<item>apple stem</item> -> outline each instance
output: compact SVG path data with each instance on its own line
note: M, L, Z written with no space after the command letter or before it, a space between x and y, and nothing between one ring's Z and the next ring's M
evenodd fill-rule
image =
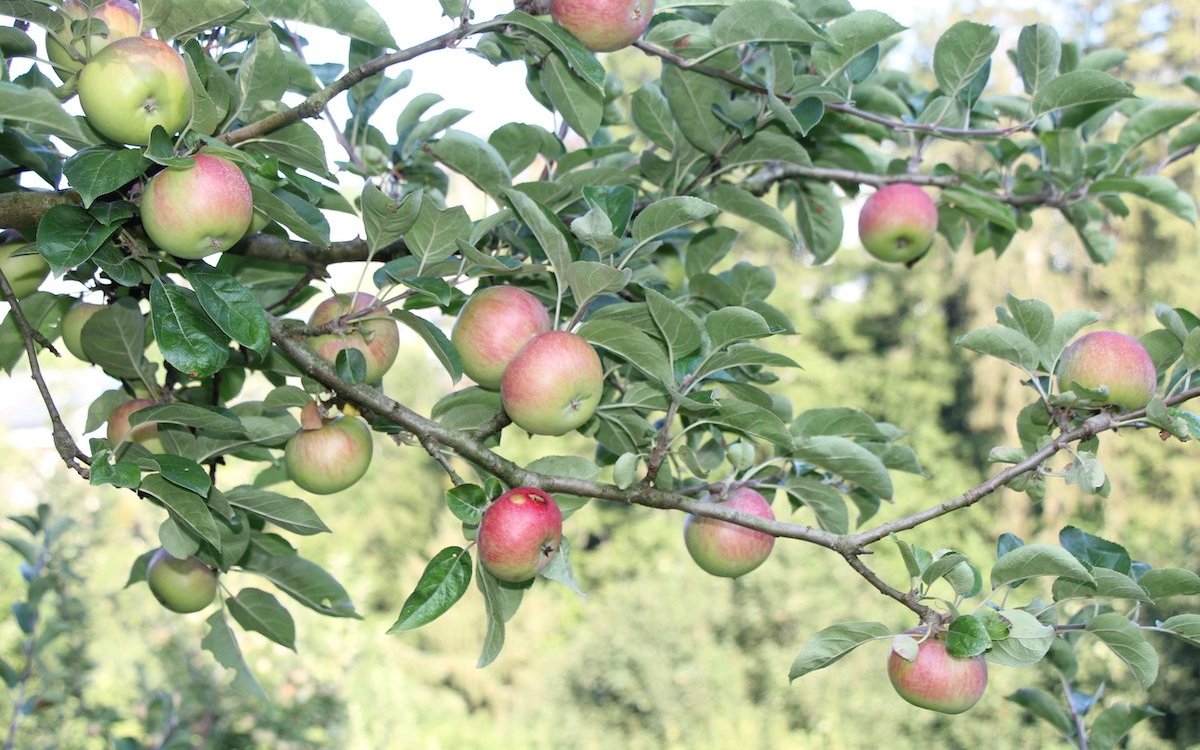
M307 403L302 409L301 414L301 428L304 430L317 430L322 428L325 422L321 416L318 403L315 401Z

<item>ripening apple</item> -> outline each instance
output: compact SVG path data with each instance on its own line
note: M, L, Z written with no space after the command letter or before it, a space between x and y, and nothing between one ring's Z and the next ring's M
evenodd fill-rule
M776 538L769 534L722 520L688 514L684 524L684 539L687 550L699 567L714 576L736 578L755 570L770 556ZM774 521L775 516L770 505L762 495L753 489L745 486L734 489L724 500L715 504Z
M194 555L185 559L176 558L161 547L151 558L147 566L146 579L153 596L166 608L176 613L192 613L203 609L213 602L216 594L217 582L216 572Z
M162 126L168 134L175 134L187 125L192 115L192 93L186 65L182 57L170 45L153 38L135 36L112 42L94 56L83 68L79 75L78 90L80 103L88 122L100 135L115 142L143 146L147 144L154 126Z
M512 286L493 286L476 291L465 304L455 323L451 338L460 355L464 372L481 387L490 390L499 390L505 369L519 351L536 335L549 331L551 327L550 315L540 300L528 291Z
M359 416L342 416L327 420L322 420L315 402L311 402L302 409L301 430L290 439L285 448L285 466L292 481L300 487L315 494L331 494L347 489L364 476L371 462L373 443L370 430Z
M64 314L60 322L60 331L63 342L70 353L82 361L89 362L82 345L82 331L88 320L98 312L104 309L104 305L79 301L72 305Z
M486 569L498 579L508 582L521 582L531 579L543 570L560 547L562 527L562 514L555 500L542 490L530 487L518 487L504 493L485 509L477 532L477 541L480 560Z
M649 24L655 8L655 0L551 0L550 11L554 20L592 51L601 52L614 51L628 46L641 37Z
M863 246L871 255L883 261L904 263L916 259L925 253L932 243L938 224L938 213L935 203L921 187L907 183L898 183L881 187L867 199L859 215L858 231Z
M111 43L120 39L138 36L141 32L141 14L137 7L127 0L108 0L92 8L89 20L88 6L78 0L66 0L61 8L67 19L66 26L59 32L46 34L47 58L53 63L56 74L64 79L77 72L83 67L84 63ZM71 26L78 21L87 21L86 31L77 36ZM70 50L74 50L78 57L73 56Z
M911 663L893 650L889 652L887 671L892 684L899 695L913 705L947 714L960 714L975 705L985 692L988 677L986 660L983 655L962 659L950 655L943 640L929 638L919 644L917 656Z
M142 196L141 215L143 227L154 244L174 256L185 259L197 259L227 250L246 234L253 216L253 199L248 181L237 166L222 157L201 153L194 156L194 164L189 167L168 167L151 178Z
M349 348L356 349L362 353L366 362L366 383L378 383L395 361L399 347L399 331L397 322L390 317L386 308L375 304L375 297L367 293L359 292L354 294L338 294L322 302L314 311L309 321L309 326L320 326L350 313L371 309L368 315L348 321L342 330L309 338L309 345L321 358L331 365L335 363L338 352Z
M1091 390L1098 390L1103 386L1108 388L1107 403L1129 410L1146 406L1157 390L1157 372L1149 353L1137 339L1116 331L1096 331L1084 335L1067 347L1060 360L1058 371L1060 390L1070 390L1076 385Z
M597 354L587 341L573 332L549 331L533 338L518 352L504 372L500 388L502 407L515 424L533 434L559 436L578 428L593 416L601 398L604 380L602 365Z
M23 299L34 293L50 273L50 267L34 246L24 242L11 242L0 246L0 270L7 279L18 300Z
M110 447L115 450L120 443L127 442L135 442L141 444L152 453L163 453L163 447L159 437L157 423L145 423L130 427L130 416L141 409L157 405L156 401L146 398L135 398L118 405L110 414L107 423L107 436Z

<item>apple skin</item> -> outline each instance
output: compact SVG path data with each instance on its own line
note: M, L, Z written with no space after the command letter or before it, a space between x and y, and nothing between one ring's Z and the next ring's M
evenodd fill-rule
M88 7L78 0L66 0L61 9L68 18L67 26L58 34L48 33L46 40L47 57L54 65L55 73L64 79L82 69L84 63L72 56L66 45L68 44L85 60L95 55L111 43L120 39L138 36L141 32L141 14L137 7L127 0L108 0L93 8L91 16L93 20L101 22L85 36L78 38L72 36L71 23L88 18Z
M118 405L110 414L107 424L107 436L110 447L115 450L119 444L127 441L140 443L152 453L163 453L163 447L158 435L158 423L140 424L135 427L130 426L130 416L141 409L157 405L156 401L145 398L135 398Z
M484 511L477 534L479 558L486 569L499 580L516 583L529 580L541 572L555 555L561 543L562 514L555 500L545 492L532 487L517 487L501 495Z
M91 362L86 356L82 344L82 330L88 320L99 311L104 309L104 305L84 302L80 301L71 306L64 314L60 322L60 331L63 342L70 353L82 361Z
M141 205L141 218L144 229L155 245L178 258L197 259L227 250L246 234L253 218L253 199L248 181L238 167L226 159L208 154L197 154L194 165L188 168L168 167L151 178L143 194Z
M198 558L193 556L183 559L173 557L165 549L159 548L149 561L146 574L147 584L155 597L166 609L179 613L192 613L203 609L214 601L217 587L217 577L213 570Z
M284 460L289 476L298 487L315 494L332 494L347 489L364 476L371 462L373 442L370 430L358 416L344 416L325 421L321 420L315 403L310 403L302 410L302 429L289 440L285 448Z
M538 298L526 290L510 286L494 286L476 291L465 304L455 323L451 338L461 357L464 372L481 387L494 391L500 388L505 369L521 349L534 337L551 329L549 313Z
M951 656L948 652L944 641L931 638L919 644L917 657L911 663L894 651L890 651L887 666L888 676L897 693L908 702L919 707L948 714L959 714L969 709L979 701L986 689L988 677L987 663L983 655L962 659Z
M192 115L192 92L185 62L178 52L164 42L146 37L136 36L114 41L92 57L79 74L78 91L80 103L88 122L100 135L115 142L143 146L147 144L154 126L162 126L169 135L177 133L187 125Z
M366 383L378 383L395 361L399 347L399 331L397 322L389 316L386 307L375 306L369 316L352 320L346 332L326 334L309 338L309 345L320 357L332 366L335 362L338 352L343 349L352 348L361 351L366 361ZM309 321L310 326L320 326L351 312L357 312L371 307L376 299L368 293L359 292L354 294L339 294L324 301L315 309Z
M1075 384L1094 391L1105 385L1108 389L1108 404L1130 410L1146 406L1157 390L1157 372L1149 353L1139 341L1125 334L1113 331L1096 331L1084 335L1068 346L1061 357L1058 369L1060 390L1071 390Z
M533 338L517 354L504 372L500 390L503 408L515 424L533 434L559 436L578 428L592 417L599 403L603 390L603 370L599 357L588 342L576 334L560 331L549 331Z
M568 31L589 49L596 52L609 52L627 47L642 36L650 22L655 8L654 0L551 0L550 11L555 22Z
M923 189L910 183L897 183L882 187L867 199L859 215L858 231L863 246L871 255L883 261L904 263L916 259L925 253L932 243L938 224L938 213L935 203Z
M49 266L43 257L37 252L21 255L13 255L18 250L28 247L29 243L23 242L15 242L0 245L0 271L5 275L18 301L36 292L50 272Z
M711 575L736 579L756 569L770 556L776 538L762 532L717 519L688 514L684 524L684 539L687 550L698 566ZM719 505L771 520L775 518L772 508L763 495L748 487L738 487Z

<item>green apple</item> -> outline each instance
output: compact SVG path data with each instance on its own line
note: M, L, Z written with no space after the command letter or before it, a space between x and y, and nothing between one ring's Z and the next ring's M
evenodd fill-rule
M339 294L321 303L314 311L309 322L310 326L320 326L353 312L357 312L371 308L369 315L353 319L340 329L332 333L311 337L308 344L319 356L331 365L335 363L337 355L342 349L353 348L361 352L366 362L366 383L378 383L395 361L399 348L399 330L396 321L388 315L387 309L375 304L375 298L367 293L360 292L353 294Z
M250 226L253 214L253 199L248 181L237 166L222 157L201 153L194 156L194 164L189 167L168 167L154 176L149 182L142 196L141 218L144 229L154 244L174 256L185 259L197 259L227 250L243 237Z
M165 608L178 613L192 613L203 609L215 600L217 584L217 574L200 559L194 556L183 559L173 557L165 549L159 548L151 558L147 566L146 579L152 594Z
M141 14L137 7L127 0L108 0L92 8L90 14L87 5L77 0L66 0L61 7L67 23L61 31L47 34L46 47L48 59L53 63L56 74L63 80L82 69L84 63L111 43L120 39L138 36L141 32Z
M562 515L557 503L551 496L539 489L530 487L517 487L503 494L485 509L478 529L477 540L480 561L491 574L502 581L517 583L531 579L546 567L560 546L562 530Z
M373 442L370 430L359 416L342 416L326 421L320 417L316 403L309 403L302 410L302 429L288 441L285 450L285 465L292 481L303 489L316 494L331 494L347 489L364 476L371 462Z
M864 248L873 256L883 261L903 263L916 259L928 250L934 238L938 224L937 207L927 193L917 185L906 183L897 183L882 187L867 199L860 213L858 226L859 236Z
M603 370L599 357L588 342L572 332L550 331L536 336L518 352L504 372L500 389L503 408L515 424L533 434L558 436L578 428L593 416L601 398L604 383Z
M689 514L684 521L684 541L689 554L700 568L714 576L736 578L751 572L762 564L773 551L775 536L719 519ZM772 520L775 518L771 506L761 494L749 487L738 487L731 492L727 498L714 504Z
M49 266L41 255L37 252L35 247L25 242L15 242L0 245L0 270L5 276L18 300L23 299L37 291L50 272Z
M80 104L89 123L100 135L112 141L134 145L146 145L155 126L161 126L170 134L175 134L187 125L192 116L192 93L186 65L182 57L169 45L156 39L137 36L115 41L106 46L85 65L79 75L78 89Z
M655 6L654 0L551 0L550 11L554 20L592 51L614 51L628 46L641 37L651 20Z
M540 300L528 291L512 286L494 286L475 291L465 304L454 325L451 338L461 357L464 372L481 387L491 390L499 390L505 369L520 350L534 337L549 330L551 326L549 314Z
M62 339L68 351L77 358L86 362L91 362L85 354L82 344L82 329L91 317L106 307L103 305L84 302L80 301L71 306L64 314L60 322L60 330Z
M890 680L897 693L908 702L919 707L948 714L959 714L969 709L979 701L986 689L988 678L987 663L983 655L963 659L950 655L943 640L930 638L919 644L917 656L910 662L894 650L889 653L887 669Z
M1067 347L1060 359L1058 371L1060 389L1066 391L1077 385L1090 390L1108 389L1107 403L1125 409L1137 409L1147 405L1157 390L1157 371L1147 350L1138 340L1122 333L1113 331L1096 331L1084 335Z
M148 423L131 426L129 417L134 413L144 408L157 405L157 402L147 398L135 398L118 405L110 414L107 424L107 436L110 447L114 450L123 442L134 442L142 444L150 453L163 453L163 447L158 435L158 423Z

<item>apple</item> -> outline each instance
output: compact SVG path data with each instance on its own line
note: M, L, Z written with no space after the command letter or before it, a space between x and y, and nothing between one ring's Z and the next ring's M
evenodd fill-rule
M938 213L935 203L921 187L908 183L898 183L881 187L867 199L860 213L858 228L860 240L869 254L883 261L904 263L916 259L925 253L932 243L938 224Z
M776 538L769 534L722 520L688 514L684 524L684 541L688 552L699 567L714 576L737 578L759 567L770 556ZM743 486L733 490L726 499L718 501L718 505L774 521L775 516L770 505L762 495L753 489Z
M142 146L147 144L154 126L162 126L170 135L178 132L188 124L192 114L192 93L186 65L182 57L170 45L152 38L137 36L115 41L106 46L85 65L79 75L78 89L80 104L90 125L103 137L116 142Z
M1084 335L1068 346L1061 357L1058 369L1060 389L1066 391L1077 385L1090 390L1098 390L1103 386L1108 388L1108 404L1130 410L1146 406L1157 390L1157 372L1149 353L1139 341L1125 334L1113 331L1096 331Z
M598 52L614 51L628 46L641 37L649 24L655 8L654 0L551 0L550 9L553 20L573 35L589 49Z
M603 392L604 376L599 357L587 341L572 332L550 331L536 336L519 351L504 372L500 388L502 407L515 424L533 434L557 436L565 434L587 422L595 412Z
M560 547L562 527L562 514L555 500L542 490L530 487L517 487L501 495L485 509L478 529L477 538L479 557L484 567L499 580L516 583L531 579L543 570Z
M160 547L151 558L147 566L146 579L153 596L166 608L176 613L189 613L199 611L211 604L215 598L217 586L217 576L211 568L194 555L185 559L176 558Z
M913 705L947 714L962 713L976 704L985 692L988 677L986 660L983 655L962 659L950 655L943 640L929 638L919 644L916 658L910 662L893 650L889 654L887 670L891 683L899 695Z
M168 167L151 178L142 196L141 218L144 229L154 244L174 256L185 259L197 259L227 250L245 235L253 218L253 199L248 181L237 166L222 157L201 153L194 156L194 164L189 167Z
M23 299L36 292L50 272L49 266L43 257L37 252L36 248L25 242L11 242L0 246L0 270L7 279L17 299ZM17 251L25 251L19 255Z
M85 62L111 43L120 39L138 36L141 32L141 14L137 7L127 0L108 0L92 8L90 18L88 6L78 0L67 0L61 7L67 19L66 25L60 32L47 34L47 56L53 65L57 75L64 79L80 70ZM89 24L81 36L76 36L71 24L86 20ZM71 50L79 56L74 56Z
M499 390L505 369L516 355L532 338L551 329L550 315L539 299L529 292L513 286L494 286L475 291L465 304L454 325L451 338L461 357L464 372L481 387L490 390Z
M119 444L126 442L136 442L141 444L152 453L163 453L163 447L158 435L158 423L146 423L131 427L130 416L141 409L157 405L156 401L146 398L135 398L118 405L110 414L107 425L107 436L110 447L115 450Z
M70 353L82 361L91 362L85 354L82 344L82 330L89 319L98 312L104 309L104 305L79 301L72 305L64 314L60 322L60 331L63 342Z
M399 331L397 322L389 316L386 308L375 304L375 297L367 293L360 292L353 294L338 294L320 304L314 311L309 321L310 326L320 326L350 313L370 309L370 314L347 322L342 331L311 337L309 345L322 359L333 365L340 350L350 348L357 349L363 354L366 361L366 383L378 383L395 361L399 347Z
M321 419L316 403L308 403L302 410L300 431L290 438L285 448L284 458L289 477L301 488L315 494L331 494L347 489L364 476L371 462L373 442L370 430L363 420L357 416L343 416L327 420Z

